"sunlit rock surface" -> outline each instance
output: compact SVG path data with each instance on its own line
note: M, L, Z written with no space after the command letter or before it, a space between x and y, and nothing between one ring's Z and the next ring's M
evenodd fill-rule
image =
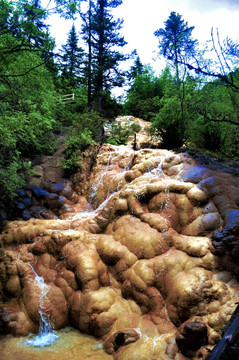
M106 145L102 146L87 182L75 184L78 202L71 205L71 209L59 219L31 219L27 221L16 221L9 223L0 238L2 248L0 265L1 291L0 327L2 334L24 336L38 331L40 318L39 313L40 305L54 329L62 329L68 325L102 340L105 354L117 360L164 359L206 359L208 352L219 340L223 329L233 312L239 299L238 269L239 247L239 180L230 174L198 164L187 154L177 154L168 150L144 149L135 152L131 147ZM50 288L49 292L42 298L32 267ZM142 143L146 142L145 133L142 137Z

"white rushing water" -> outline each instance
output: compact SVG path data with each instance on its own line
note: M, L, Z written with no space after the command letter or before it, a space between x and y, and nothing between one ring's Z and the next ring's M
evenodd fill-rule
M37 275L33 267L29 264L34 274L36 282L41 291L41 295L39 301L39 314L40 316L39 331L38 335L32 337L26 340L26 344L33 346L40 347L47 346L51 344L59 337L56 333L51 327L49 320L49 316L48 315L44 313L43 309L44 299L50 289L49 285L45 284L44 279L40 276Z

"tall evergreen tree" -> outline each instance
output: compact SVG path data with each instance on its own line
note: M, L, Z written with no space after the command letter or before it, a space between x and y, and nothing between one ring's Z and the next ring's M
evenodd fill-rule
M103 109L102 104L104 92L109 90L113 87L122 85L123 81L123 75L119 70L119 63L125 59L125 56L116 49L116 47L123 47L126 43L123 37L119 34L119 30L121 29L123 21L119 19L114 20L110 10L117 7L122 4L122 0L96 0L95 2L91 0L91 23L87 29L87 27L83 28L83 31L91 50L91 65L91 78L92 80L90 86L92 89L92 98L94 99L96 110L102 112ZM91 32L91 39L89 39L89 27Z
M87 92L88 108L91 109L92 107L92 16L93 8L94 4L92 0L88 0L88 9L86 13L84 15L82 12L81 16L84 22L82 28L83 38L87 44L88 48L88 53L87 60L85 64L85 73L87 80Z
M197 44L197 40L192 39L192 33L194 26L188 27L188 23L183 20L181 15L171 12L169 17L165 23L165 28L161 28L155 31L154 35L159 38L159 45L160 53L168 60L173 61L175 68L177 81L179 81L179 63L184 63L187 59L195 54L195 49Z
M103 100L104 94L109 94L109 90L116 86L122 86L124 75L119 69L119 63L125 59L125 56L116 49L119 47L123 47L126 43L124 39L119 33L122 26L123 20L118 19L114 21L111 10L122 4L122 0L88 0L88 11L83 15L80 7L82 0L55 0L62 12L65 11L66 17L73 16L77 13L80 13L85 23L82 28L83 38L88 45L88 56L85 68L88 81L88 100L89 108L94 102L94 106L97 111L102 112L103 108L102 104Z
M181 15L171 12L169 17L165 23L165 28L161 28L154 33L159 39L159 46L160 52L167 60L172 61L175 69L176 77L177 92L174 103L175 109L178 115L176 117L177 120L175 126L177 130L178 146L182 145L185 139L186 121L187 121L186 106L187 89L186 85L187 73L187 67L184 65L187 61L189 59L195 55L198 41L192 38L192 32L195 27L189 27L187 22L183 20ZM181 69L180 73L180 65L182 65Z
M131 66L129 76L130 81L131 79L135 79L137 75L142 75L144 70L144 66L141 61L139 56L137 54L137 56L134 62L133 66Z
M79 83L81 76L81 70L82 72L81 66L83 62L83 50L79 47L78 46L78 38L76 31L74 23L68 35L67 44L62 46L62 76L66 79L69 84L69 86L74 87Z

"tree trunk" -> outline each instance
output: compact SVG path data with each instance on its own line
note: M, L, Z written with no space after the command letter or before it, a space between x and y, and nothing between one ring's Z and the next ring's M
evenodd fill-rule
M99 38L98 57L97 55L98 61L97 77L96 86L96 103L97 111L102 114L102 99L103 83L103 79L104 59L104 13L106 1L104 0L98 0L99 2Z
M91 72L92 62L92 45L91 41L92 41L91 37L92 37L91 31L92 21L92 0L89 0L89 12L88 19L89 23L88 36L88 84L87 95L88 105L88 109L91 109L92 107L92 76Z

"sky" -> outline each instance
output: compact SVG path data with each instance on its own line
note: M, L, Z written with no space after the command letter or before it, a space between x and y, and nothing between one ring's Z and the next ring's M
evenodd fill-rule
M123 4L114 10L115 17L124 19L123 27L121 32L128 44L123 50L129 54L132 50L136 49L143 64L150 64L156 73L160 73L165 66L165 61L158 56L158 39L154 36L154 32L160 28L164 28L164 23L167 19L172 11L180 14L185 22L190 26L195 27L192 33L193 38L197 39L202 44L211 39L211 29L213 28L216 34L218 28L221 41L228 36L235 41L239 40L239 0L123 0ZM50 20L51 26L50 30L52 35L56 40L56 44L59 46L66 43L67 35L72 25L72 21L66 21L54 15ZM75 22L76 29L78 27L77 21Z

